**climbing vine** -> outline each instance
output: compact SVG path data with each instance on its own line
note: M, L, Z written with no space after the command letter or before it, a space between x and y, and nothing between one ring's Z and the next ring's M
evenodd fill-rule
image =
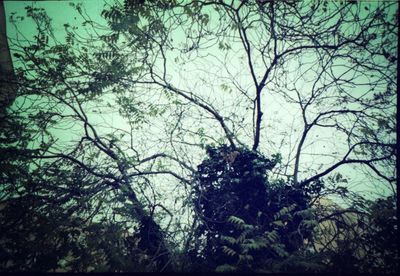
M197 245L195 258L205 259L207 264L213 264L217 271L234 270L250 271L254 268L260 268L266 265L265 259L276 261L283 260L304 246L305 240L312 238L313 229L316 225L310 203L311 196L316 193L323 187L323 183L319 181L306 189L302 184L294 185L281 180L275 181L268 181L268 174L279 160L278 154L268 158L254 151L244 148L235 149L225 145L217 147L207 147L207 158L199 165L196 177L197 181L193 197L197 215L201 222L197 229L198 235L204 237L201 243Z

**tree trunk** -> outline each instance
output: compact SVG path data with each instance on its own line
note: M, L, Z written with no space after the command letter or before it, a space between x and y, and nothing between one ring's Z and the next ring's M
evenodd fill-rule
M135 193L131 188L127 188L126 191L129 199L132 203L134 207L134 214L135 218L139 221L139 231L136 236L141 239L138 245L140 249L146 252L152 257L149 264L155 268L157 272L172 272L173 270L172 264L170 259L171 255L169 250L165 239L165 235L161 228L155 221L153 217L147 213L141 203L138 199ZM126 187L130 187L129 184L129 180L125 178Z
M16 96L15 86L12 81L15 79L14 70L7 38L6 29L6 19L4 3L3 1L0 1L0 123L6 115L6 110L13 102Z

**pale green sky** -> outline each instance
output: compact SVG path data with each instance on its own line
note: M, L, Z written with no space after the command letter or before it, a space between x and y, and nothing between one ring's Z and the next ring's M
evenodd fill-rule
M240 116L250 124L251 113L244 110L249 103L243 102L237 103L240 95L232 84L232 78L242 87L252 89L246 61L242 59L243 53L238 45L232 45L234 52L227 55L214 46L209 49L207 58L197 59L193 56L184 55L185 63L173 61L179 56L177 52L172 51L167 55L168 61L172 69L170 73L171 82L179 88L201 94L204 98L209 98L224 116ZM264 113L264 135L268 137L267 142L261 145L260 149L269 155L280 151L284 158L293 157L294 147L297 143L302 129L300 111L297 105L289 103L272 89L266 92L263 99ZM69 6L69 2L83 3L86 11L94 21L105 22L100 16L103 6L103 1L89 0L85 1L35 1L5 1L6 12L8 16L15 12L19 15L25 16L24 6L31 5L45 8L52 21L55 35L62 41L64 34L64 23L78 26L83 22L73 8ZM304 149L309 155L303 157L304 168L311 167L315 168L332 160L327 149L331 150L333 156L340 156L340 152L344 152L342 137L327 131L316 130L311 132ZM338 170L350 179L350 185L354 190L361 191L367 190L371 193L387 193L387 187L381 189L371 177L348 166ZM111 108L106 108L99 114L94 113L89 117L92 121L102 125L105 132L110 131L114 128L128 129L128 124ZM164 128L169 119L162 121L154 121L144 134L137 137L138 141L151 145L151 152L159 152L157 139L166 134L158 129ZM198 122L192 118L185 121L185 126L191 129L204 128L210 135L216 137L221 134L221 130L211 128L206 124ZM26 19L19 28L27 39L35 34L34 25ZM57 130L60 142L65 143L70 139L71 130ZM293 61L286 69L293 72L287 76L295 81L298 65ZM8 23L7 30L10 38L21 38L21 34L17 34L12 25ZM298 81L295 86L303 91L309 90L309 83ZM176 41L184 39L181 30L177 30L175 36ZM222 91L221 84L227 84L234 92ZM245 131L240 138L244 142L249 141ZM188 151L188 159L196 159L196 155ZM113 99L105 96L104 101L109 101L113 107ZM147 95L147 101L151 102L155 99ZM304 58L309 60L317 57L312 55ZM355 91L363 92L358 86ZM316 156L323 151L324 155ZM197 164L201 157L197 156ZM163 99L157 99L159 104Z

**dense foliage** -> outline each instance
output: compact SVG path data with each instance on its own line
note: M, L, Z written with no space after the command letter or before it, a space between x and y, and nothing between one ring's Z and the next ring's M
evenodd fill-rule
M194 263L201 264L198 269L236 270L253 271L273 271L272 266L279 262L283 262L288 256L306 247L305 241L312 238L312 230L316 225L310 205L311 195L317 195L323 186L321 182L313 186L313 190L309 191L301 185L295 185L281 181L269 182L267 174L275 166L279 156L271 160L253 151L246 149L234 149L222 144L219 148L207 147L208 158L199 165L197 177L198 179L194 197L194 202L200 222L195 236L202 237L194 249ZM283 267L279 269L293 269L294 262L291 267Z

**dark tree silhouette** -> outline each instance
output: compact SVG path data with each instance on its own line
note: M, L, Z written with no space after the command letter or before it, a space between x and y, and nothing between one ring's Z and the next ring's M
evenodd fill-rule
M370 216L372 206L359 206L363 195L356 189L359 182L371 183L385 194L396 195L395 144L396 80L398 11L396 2L330 1L222 1L204 0L182 1L127 1L108 1L100 15L88 12L90 4L69 3L77 19L66 19L64 26L57 26L40 3L26 7L24 15L10 14L8 23L16 30L7 40L5 34L5 17L1 17L1 97L8 100L2 105L1 160L1 212L8 223L2 238L2 268L10 270L48 270L63 267L74 271L91 270L127 270L156 271L197 269L190 260L202 261L203 270L289 271L296 269L318 271L327 270L348 256L349 249L339 244L357 228L344 214L356 214L362 221ZM89 229L83 239L115 228L115 246L108 246L106 240L91 240L91 246L77 249L74 242L61 240L62 250L55 246L44 256L53 255L52 263L46 266L31 255L15 263L27 237L18 242L11 229L29 225L30 211L44 222L19 233L48 233L51 225L57 241L75 220ZM352 265L360 261L359 256L352 256L357 259L348 266L360 271L369 271L368 265L385 267L391 260L374 263L364 258L363 265ZM21 219L12 215L18 202L32 202ZM34 242L33 252L53 238L49 234ZM66 259L67 254L88 256L83 263ZM339 197L347 206L323 203L333 196ZM36 27L35 34L24 34L24 23ZM336 223L332 231L327 231L329 223ZM369 238L356 245L361 249ZM379 245L370 250L383 251Z

